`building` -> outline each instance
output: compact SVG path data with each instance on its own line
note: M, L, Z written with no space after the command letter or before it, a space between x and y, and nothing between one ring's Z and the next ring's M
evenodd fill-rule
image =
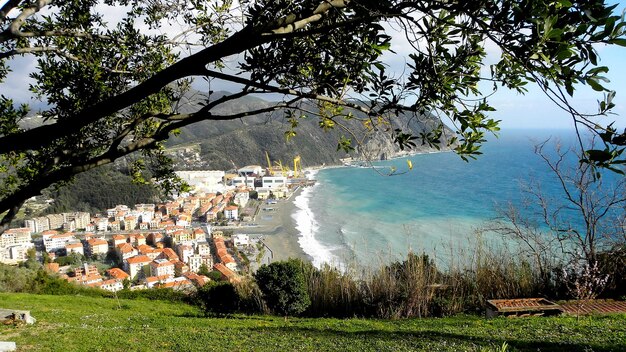
M131 215L129 216L125 216L124 219L124 229L127 230L127 231L136 229L138 223L137 218L137 217Z
M238 219L238 206L227 206L224 210L224 214L225 218L230 220L234 220Z
M231 255L226 255L219 258L221 259L221 260L224 265L231 270L235 271L239 270L237 263Z
M158 258L161 259L166 259L170 261L176 261L180 260L177 254L170 248L163 248L162 252L161 253Z
M69 222L64 222L62 226L62 230L66 232L72 232L76 230L76 226L74 221L73 220Z
M204 231L200 228L195 228L192 232L191 236L189 237L195 242L202 241L206 241L206 235Z
M136 204L135 207L135 213L137 217L138 217L140 222L149 224L154 218L155 212L156 207L155 204Z
M118 268L112 268L107 270L107 275L112 279L116 279L122 281L129 278L129 274Z
M88 240L87 241L87 251L86 251L88 256L99 255L103 255L107 254L109 248L108 243L107 241L103 239L93 238Z
M268 199L272 193L272 190L268 188L257 188L256 190L258 198L264 200L264 199Z
M23 245L30 244L32 241L31 233L31 229L27 227L22 228L17 228L9 229L0 235L0 247L6 247L16 245Z
M238 247L245 246L249 246L250 244L250 236L245 234L237 234L233 235L232 239L234 246Z
M146 243L152 245L152 246L156 246L158 243L162 243L164 239L164 236L162 235L164 234L152 232L154 233L149 233L146 238Z
M138 252L131 244L127 243L123 243L116 246L116 252L119 259L123 261L127 259L135 256L138 255Z
M17 241L11 234L5 237L6 231L0 238L2 238L3 245L0 245L0 263L11 264L16 264L24 261L28 259L28 253L29 249L34 248L34 244L31 242L21 243L22 240L18 238Z
M240 282L242 280L241 279L236 273L220 263L214 265L214 269L219 272L222 276L223 279L227 280L232 283Z
M142 234L132 234L130 235L129 236L129 242L137 246L144 245L146 244L146 237Z
M95 226L96 224L97 230L98 231L107 231L109 223L107 218L95 218L94 221Z
M188 230L184 230L180 229L182 230L176 230L170 233L169 235L172 239L172 243L176 244L189 242L190 240L190 231Z
M63 225L66 221L64 214L51 214L46 216L47 219L48 217L49 224L49 228L52 229L58 229L63 227Z
M236 193L232 201L240 207L245 207L247 204L249 200L249 192L245 191L241 192Z
M260 176L263 175L264 171L263 167L262 167L258 165L248 165L237 170L238 175L243 176L251 176L256 175Z
M171 282L172 276L168 275L164 275L162 276L154 276L146 277L144 281L147 288L164 287L164 286L167 282Z
M225 175L225 171L215 170L208 170L204 171L176 171L175 173L183 180L197 191L206 192L222 192L224 188L223 180Z
M192 246L190 245L184 244L180 244L176 246L176 248L179 259L186 263L188 263L188 258L195 253Z
M71 213L64 213L65 219L65 223L63 226L68 223L68 227L72 227L75 229L85 229L90 222L91 218L89 213L85 212L75 212Z
M34 233L39 233L50 229L50 225L49 221L47 217L38 217L36 218L31 219L25 221L25 227L31 228L30 229L33 234Z
M182 275L186 278L192 282L197 286L199 287L203 286L209 282L210 280L208 277L191 272L189 272Z
M183 213L178 216L176 220L176 225L184 227L189 227L191 224L191 220L192 220L191 216L185 213Z
M199 271L203 263L203 260L202 255L198 254L193 254L188 257L186 262L188 265L190 271L196 273Z
M74 242L76 243L69 243L65 245L66 256L67 255L71 255L69 254L76 253L81 255L85 255L83 244L79 242Z
M68 243L77 241L77 240L72 233L65 233L63 234L56 234L49 236L43 236L43 240L45 248L47 252L55 252L59 250L65 249L65 247Z
M146 277L150 275L150 264L152 261L150 258L144 255L138 255L127 259L124 263L125 271L129 274L131 282L132 281Z
M116 247L120 245L120 244L127 243L127 237L124 235L113 235L111 240L112 246L112 247Z
M121 226L119 221L115 220L116 221L110 221L108 227L109 227L111 231L119 231L121 230Z
M156 208L155 204L136 204L135 206L135 210L138 212L151 212L153 215L154 213Z
M213 267L214 264L212 255L202 255L202 260L201 265L206 265L207 268L209 268Z
M164 276L168 276L173 277L175 274L175 267L173 263L168 260L164 259L156 259L150 263L150 268L151 276L155 276L159 277Z
M130 210L127 205L117 205L115 208L107 209L107 216L110 218L114 217L120 212L126 213L127 212Z
M123 280L115 279L110 279L108 280L102 281L96 285L102 289L113 292L121 291L124 287L123 282Z
M161 219L159 218L153 218L149 223L149 229L159 229L161 225Z
M272 189L285 188L287 187L287 178L283 176L266 176L262 178L262 188Z
M189 266L185 263L181 261L176 261L175 263L174 261L175 273L178 275L185 273L190 271Z
M137 246L137 251L138 249L139 254L148 256L149 257L154 260L158 257L158 256L162 251L163 250L158 250L148 245L144 244Z
M236 188L243 187L251 188L254 189L255 177L251 176L236 176L238 177L234 177L231 181L231 185Z
M209 243L205 241L201 241L196 243L196 247L195 249L197 254L204 255L211 255L211 249Z

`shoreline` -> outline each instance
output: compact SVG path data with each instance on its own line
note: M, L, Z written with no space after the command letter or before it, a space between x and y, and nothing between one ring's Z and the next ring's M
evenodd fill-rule
M295 216L300 209L295 203L295 199L303 193L303 187L300 187L293 192L289 198L278 200L277 204L267 205L264 201L260 206L259 212L255 221L259 226L253 229L237 229L234 233L245 233L258 235L262 236L263 240L272 252L273 256L272 261L280 261L295 258L305 260L314 264L316 259L305 251L300 241L303 237L298 227L302 228L304 224L299 224ZM349 168L353 166L339 165L318 165L305 168L304 171L313 172L313 176L320 170L339 168ZM390 160L417 155L447 152L451 150L446 150L434 151L430 150L410 153L405 152L387 159ZM309 216L308 221L314 220L313 216ZM266 211L265 208L272 208L272 211Z
M271 249L273 256L272 261L277 261L286 260L290 258L296 258L312 262L313 258L304 252L299 243L300 234L296 227L297 225L292 216L297 209L293 199L302 193L302 189L300 186L289 198L278 200L276 204L267 205L264 201L260 206L256 221L259 225L253 229L237 229L234 233L245 233L257 235L261 235L265 244ZM270 211L264 210L269 208L274 209Z

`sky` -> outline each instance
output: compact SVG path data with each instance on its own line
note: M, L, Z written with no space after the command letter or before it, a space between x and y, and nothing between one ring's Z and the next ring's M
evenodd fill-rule
M490 117L501 121L500 125L503 129L524 128L552 129L557 128L564 129L573 128L573 123L571 118L568 114L557 107L537 88L529 85L530 91L524 95L520 95L515 92L502 89L489 99L491 103L497 110ZM615 115L610 116L605 122L616 121L616 126L626 127L626 47L597 47L600 58L600 64L610 67L610 71L606 76L612 81L607 86L617 92L614 102L616 106L614 110ZM4 83L0 84L0 93L21 102L27 101L28 87L29 82L24 73L30 71L35 62L26 60L20 60L12 66L14 71ZM574 105L581 111L592 113L597 111L597 101L602 98L602 94L594 91L587 87L578 87L572 100ZM384 58L391 71L403 72L404 57L408 52L408 45L401 36L392 32L394 39L393 50L397 52L397 56L388 56ZM216 90L232 90L238 87L227 84L216 84L210 88ZM120 9L104 8L111 17L119 18L122 13ZM492 52L488 55L487 62L495 62L498 53ZM622 1L618 6L619 14L626 9L626 2ZM231 58L230 63L233 68L236 58ZM0 4L4 4L7 0L0 0ZM491 52L487 44L487 53Z

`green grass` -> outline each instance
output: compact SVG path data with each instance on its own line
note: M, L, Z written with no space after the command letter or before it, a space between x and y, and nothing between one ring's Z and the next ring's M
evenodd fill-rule
M509 351L626 351L626 315L598 316L581 318L579 322L573 317L546 318L492 319L470 316L435 319L381 320L349 319L288 319L265 316L237 316L229 318L205 318L193 307L184 304L142 300L120 300L120 307L115 299L72 296L54 296L19 294L0 294L0 307L30 311L37 321L34 325L0 326L0 341L16 341L19 350L28 351L283 351L468 351L497 350L505 341L509 346Z

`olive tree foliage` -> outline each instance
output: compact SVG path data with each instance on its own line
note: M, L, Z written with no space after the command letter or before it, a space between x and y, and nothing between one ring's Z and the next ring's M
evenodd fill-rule
M366 131L382 131L390 134L401 148L445 140L464 158L477 156L486 133L498 131L497 121L487 116L494 110L486 98L495 90L505 88L525 93L527 83L536 83L555 103L570 113L577 125L590 127L602 136L606 146L585 156L590 164L605 166L621 162L626 136L609 126L596 126L593 115L580 114L568 103L578 85L587 85L604 94L598 115L608 114L614 94L602 85L608 68L598 65L596 44L625 45L623 19L601 1L537 0L466 1L348 0L213 0L209 1L155 0L7 0L0 8L0 80L4 82L14 67L30 67L30 93L47 104L43 114L48 124L26 130L19 125L29 108L3 96L0 100L0 213L6 212L0 224L6 227L26 199L40 193L42 189L137 151L143 154L134 165L139 181L142 169L149 167L167 190L179 185L163 152L162 141L182 127L201 120L229 120L281 110L292 127L285 133L288 138L296 135L299 117L319 118L320 129L342 129L344 119L361 119ZM210 94L200 109L182 114L179 101L194 79L233 84L241 87L225 97ZM434 114L454 127L454 135L443 139L444 127L417 136L391 127L389 122L399 114ZM380 56L395 48L389 28L394 28L405 36L410 46L404 76L392 75ZM284 99L265 107L228 114L216 113L219 106L248 94L279 93ZM350 150L361 135L346 129L338 142L338 148ZM485 65L487 44L500 48L499 60L494 65ZM478 84L483 81L494 83L489 91L479 91ZM235 56L239 62L232 67L225 67L225 59ZM106 12L114 8L123 15L107 19ZM316 109L305 108L316 102Z

